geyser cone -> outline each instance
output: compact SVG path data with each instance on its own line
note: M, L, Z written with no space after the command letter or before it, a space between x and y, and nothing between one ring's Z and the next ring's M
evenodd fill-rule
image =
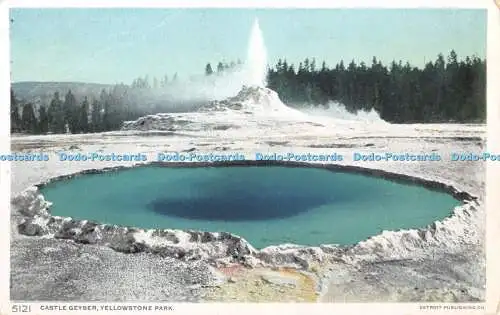
M258 19L255 19L252 28L249 41L248 52L246 64L247 73L248 77L248 85L255 86L266 87L267 65L267 61L266 50L263 37L262 32L259 25Z

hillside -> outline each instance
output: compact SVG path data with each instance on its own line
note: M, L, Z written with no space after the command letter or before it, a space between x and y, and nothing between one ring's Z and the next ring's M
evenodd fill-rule
M66 94L70 89L77 98L85 96L98 95L104 89L108 89L113 87L113 85L78 82L39 82L27 81L25 82L16 82L12 83L12 87L17 98L32 101L38 100L44 102L52 97L55 92L59 92L62 95Z

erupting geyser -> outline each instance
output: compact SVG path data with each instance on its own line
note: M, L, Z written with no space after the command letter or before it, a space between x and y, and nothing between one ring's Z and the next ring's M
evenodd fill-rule
M247 75L248 85L255 86L264 87L266 86L267 66L267 61L266 50L262 33L259 24L258 19L255 19L253 24L249 41L248 52L247 59L245 64Z

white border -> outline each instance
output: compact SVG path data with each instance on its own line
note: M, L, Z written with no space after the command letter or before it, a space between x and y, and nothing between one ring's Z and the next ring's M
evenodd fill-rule
M304 8L412 8L420 8L424 7L435 8L486 8L491 6L491 1L483 0L421 0L417 1L405 0L335 0L331 1L317 0L286 0L288 1L278 0L273 1L265 0L241 0L237 1L231 0L192 0L188 1L176 0L124 0L120 1L106 0L19 0L15 1L11 1L11 7L166 7L170 8L174 7L191 8L199 7L222 8L226 7L237 8Z
M53 8L74 7L131 7L198 8L202 7L211 8L221 7L242 8L356 8L469 8L488 9L487 75L488 129L488 151L493 152L500 152L500 81L500 63L498 59L500 55L500 11L494 4L494 0L422 0L418 1L400 0L340 0L327 2L323 0L290 0L286 1L278 0L273 2L262 0L249 1L221 0L198 0L188 1L174 0L170 1L150 0L141 1L129 0L120 1L112 0L24 0L12 1L8 4L0 0L0 152L8 152L10 148L10 117L9 113L10 89L9 7L23 8L36 7ZM414 303L326 304L230 304L213 304L173 304L176 310L172 313L182 312L188 314L199 312L205 314L237 313L243 314L287 312L287 315L308 313L313 314L350 314L354 313L399 314L420 314L419 305L433 305L429 303ZM487 163L487 241L487 302L485 311L458 311L464 314L496 314L500 305L500 288L499 281L500 251L498 251L499 227L499 217L497 208L500 203L500 163ZM0 314L10 314L9 289L9 238L7 234L10 229L10 211L9 207L10 193L10 170L9 163L0 163L0 217L2 236L0 240L0 249L2 253L2 272L0 278L0 283L4 285L0 292ZM48 314L69 312L36 312ZM105 313L124 313L123 310ZM32 303L34 310L39 303ZM423 311L425 312L440 313L440 311ZM90 312L70 312L74 314ZM442 313L454 312L448 310Z
M497 163L488 163L486 170L486 205L487 209L486 214L486 236L487 270L486 274L487 284L486 298L488 311L500 313L500 274L499 270L500 262L500 252L498 242L500 238L500 218L499 214L500 196L500 165ZM494 6L488 12L487 56L487 122L488 126L487 143L487 150L493 152L500 152L500 91L499 87L500 79L500 9ZM500 1L497 2L500 7Z
M0 1L0 105L0 152L10 152L10 55L9 34L10 20L8 7L6 3ZM0 234L0 256L1 262L0 283L5 284L0 290L0 315L5 314L9 305L5 302L10 299L9 286L6 285L10 283L10 207L10 163L0 163Z

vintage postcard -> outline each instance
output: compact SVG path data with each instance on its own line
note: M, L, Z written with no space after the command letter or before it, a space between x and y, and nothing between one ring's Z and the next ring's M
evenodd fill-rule
M434 5L390 7L379 3L323 6L219 3L154 3L100 4L14 1L3 5L5 84L4 132L0 160L5 228L5 299L1 310L7 313L65 314L70 312L103 313L143 312L274 313L298 308L311 313L390 312L410 314L425 312L494 313L500 296L489 278L498 252L485 241L498 225L486 212L495 211L495 165L500 165L500 148L488 128L498 123L498 64L490 61L500 39L498 10L494 1L478 1L475 6Z

